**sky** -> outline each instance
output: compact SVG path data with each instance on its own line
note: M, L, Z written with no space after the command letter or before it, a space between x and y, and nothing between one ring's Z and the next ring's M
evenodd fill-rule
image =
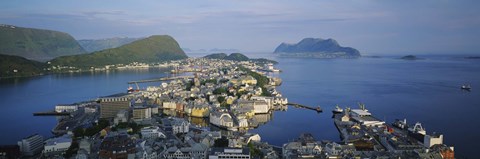
M295 43L306 37L323 38L332 38L338 41L340 45L356 48L363 54L409 54L413 53L424 54L480 54L480 22L480 0L402 0L398 1L388 0L247 0L175 0L170 1L158 0L85 0L77 1L55 0L14 0L0 2L0 23L26 27L54 30L68 33L78 40L83 39L98 39L116 37L147 37L151 35L170 35L176 39L182 48L199 49L225 48L238 49L242 52L272 52L281 42Z

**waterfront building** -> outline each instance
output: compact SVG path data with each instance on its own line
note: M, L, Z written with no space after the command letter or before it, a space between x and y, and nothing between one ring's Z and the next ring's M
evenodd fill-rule
M209 157L207 158L212 159L250 159L250 152L248 148L211 148L210 150Z
M385 122L378 119L374 118L368 110L364 109L351 109L350 113L351 119L365 126L380 126L385 124Z
M211 123L217 126L221 127L230 128L234 126L232 117L229 113L225 112L224 112L215 111L210 114L210 123Z
M254 100L258 100L265 101L267 103L268 107L268 109L272 109L275 99L274 101L274 97L260 96L253 96L249 99Z
M441 134L437 134L435 133L431 135L425 135L424 138L424 146L427 148L429 148L433 146L434 145L440 144L439 145L443 144L443 135Z
M59 156L64 153L65 153L67 149L71 146L72 142L72 138L70 135L66 134L65 135L58 137L52 138L45 141L44 151L43 151L45 156Z
M78 105L60 104L62 105L56 105L55 107L55 111L58 112L74 112L78 110Z
M249 127L248 120L244 117L240 118L237 118L238 122L240 128L248 128Z
M162 105L163 107L163 109L176 109L176 103L172 101L164 101Z
M21 154L25 156L32 156L38 154L42 151L44 147L43 142L44 142L43 137L37 134L35 134L28 137L24 138L20 141L17 143L19 147Z
M210 113L209 109L209 105L205 104L195 104L193 108L192 107L191 116L196 117L208 117Z
M118 95L114 95L100 98L100 118L111 118L115 117L119 110L126 110L130 108L131 104L130 99L129 101L129 96L124 94L116 94Z
M261 114L268 113L270 109L268 108L270 108L267 102L266 102L262 100L255 100L254 103L254 110L256 114Z

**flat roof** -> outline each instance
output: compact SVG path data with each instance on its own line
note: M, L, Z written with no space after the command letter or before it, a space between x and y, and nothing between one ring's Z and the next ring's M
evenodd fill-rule
M371 113L365 110L359 109L353 109L350 111L361 116L370 116L371 114Z

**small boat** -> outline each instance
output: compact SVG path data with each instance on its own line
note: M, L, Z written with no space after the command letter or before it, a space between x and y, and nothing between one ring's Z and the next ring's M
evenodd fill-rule
M470 91L471 90L471 86L469 85L463 85L460 87L463 91L464 90Z
M407 119L399 120L401 119L396 119L395 122L394 121L392 125L398 128L405 129L409 128L408 127L406 120Z
M331 111L335 114L338 114L343 112L343 109L341 108L337 105L336 104L336 108Z

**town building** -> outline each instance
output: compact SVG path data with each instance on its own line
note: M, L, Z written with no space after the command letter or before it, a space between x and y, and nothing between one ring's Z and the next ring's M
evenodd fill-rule
M130 99L129 101L129 96L124 94L116 94L118 95L114 95L100 98L100 118L114 118L118 112L118 111L122 110L126 110L130 108L131 104Z
M55 111L58 112L74 112L78 110L78 105L60 104L62 105L56 105L55 107Z
M65 135L58 137L52 138L45 141L44 149L43 151L45 156L60 156L67 151L67 149L71 146L72 142L72 138L70 135L66 134Z
M28 137L24 138L20 141L17 143L19 147L21 154L25 156L32 156L38 154L42 151L44 147L43 142L44 142L43 137L37 134L35 134Z
M211 123L217 126L221 127L230 128L234 126L232 117L229 113L225 112L224 112L215 111L210 114L210 123Z
M107 159L112 158L127 158L131 156L134 157L136 152L134 140L130 138L127 134L116 134L118 135L107 136L102 142L100 146L99 157L99 158L103 159L103 158Z
M429 148L433 146L434 145L440 144L439 145L443 144L443 135L441 134L437 134L435 133L431 135L425 135L424 138L424 146L427 148Z
M114 119L114 125L118 125L119 123L123 123L128 122L129 117L129 113L128 110L119 110Z
M165 134L161 131L159 127L155 126L150 126L152 127L145 127L140 130L140 133L142 137L142 139L151 139L162 138L166 138Z
M187 121L181 118L176 118L171 122L172 128L172 130L174 134L183 133L187 133L189 130L190 123Z
M152 114L151 108L147 107L140 106L138 107L134 107L132 113L132 119L137 121L140 120L146 119L150 119Z
M209 159L250 159L250 152L248 148L211 148L210 151L209 155Z
M368 110L364 109L351 109L350 113L351 119L365 126L380 126L385 124L385 122L378 119L374 118Z

